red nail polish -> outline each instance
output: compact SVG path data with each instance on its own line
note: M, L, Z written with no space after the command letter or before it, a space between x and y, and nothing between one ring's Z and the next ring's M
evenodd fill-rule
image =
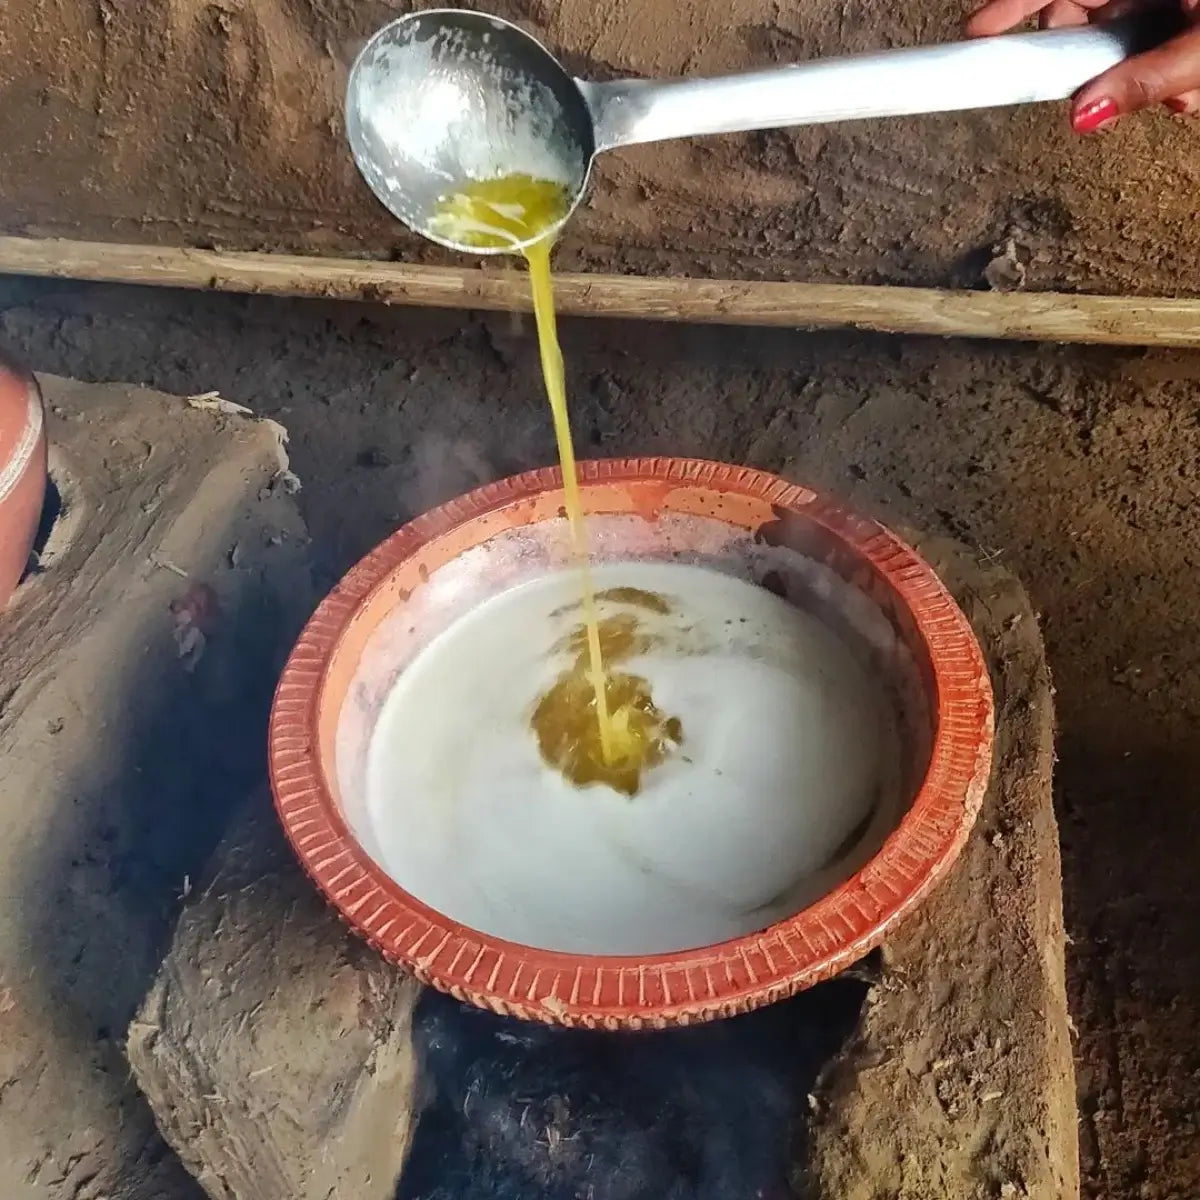
M1110 98L1105 98L1090 103L1075 110L1072 115L1071 122L1074 131L1079 134L1091 133L1118 116L1118 110L1115 101Z
M1181 114L1188 112L1189 106L1187 102L1178 97L1172 97L1164 100L1164 106L1174 113Z

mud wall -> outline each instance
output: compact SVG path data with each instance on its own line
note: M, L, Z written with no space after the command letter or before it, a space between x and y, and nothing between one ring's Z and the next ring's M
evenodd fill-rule
M562 248L564 267L642 272L980 286L994 246L1014 237L1029 287L1168 294L1200 292L1200 144L1195 123L1156 112L1085 143L1069 134L1061 105L844 125L640 148L604 158L589 201ZM342 135L340 101L347 66L360 42L385 20L420 5L401 0L5 0L0 9L0 232L442 261L439 253L416 243L374 202L352 166ZM725 71L817 56L956 37L966 0L490 0L486 6L540 34L579 73L597 77Z

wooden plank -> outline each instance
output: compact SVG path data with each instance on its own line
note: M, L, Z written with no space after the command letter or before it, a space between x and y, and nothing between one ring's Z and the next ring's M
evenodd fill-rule
M818 329L840 328L953 337L1144 346L1200 347L1200 298L1179 298L959 291L909 287L577 274L561 274L556 281L561 314L732 325ZM530 309L530 297L524 276L513 269L450 268L345 259L49 239L0 237L0 273L41 277L302 297L331 298L431 307L502 311Z

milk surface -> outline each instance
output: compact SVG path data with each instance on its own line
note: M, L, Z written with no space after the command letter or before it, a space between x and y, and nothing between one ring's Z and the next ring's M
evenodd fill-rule
M580 623L578 575L566 570L538 578L492 598L439 634L400 675L380 714L367 759L366 813L381 866L400 886L443 915L486 934L542 949L603 955L643 955L698 947L761 929L812 901L814 885L897 783L901 756L893 703L856 651L817 619L753 584L697 566L661 563L608 563L595 568L596 589L634 588L663 595L672 609L665 615L603 601L601 615L632 611L662 645L619 666L649 680L657 707L682 721L684 742L668 761L646 773L641 791L632 799L600 784L577 789L543 761L529 723L536 701L570 664L568 652L552 648Z

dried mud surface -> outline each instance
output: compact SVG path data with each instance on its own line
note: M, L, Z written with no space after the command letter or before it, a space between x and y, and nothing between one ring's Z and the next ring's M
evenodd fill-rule
M563 267L644 273L982 286L994 249L1012 244L1026 287L1170 295L1200 291L1200 226L1193 217L1200 188L1200 124L1157 112L1085 143L1068 133L1061 105L841 125L637 148L602 158L590 199L563 245ZM438 254L403 233L367 192L343 147L341 100L347 67L360 43L384 21L422 5L392 0L5 0L0 16L0 232L439 261ZM891 5L879 0L609 0L491 0L484 6L538 33L578 75L597 78L718 73L814 57L946 40L958 36L968 0Z
M1055 682L1059 723L1058 812L1063 841L1070 1000L1074 1018L1084 1196L1091 1200L1187 1200L1200 1192L1200 942L1192 904L1200 820L1195 800L1200 712L1200 624L1195 597L1200 537L1200 356L895 339L571 322L563 329L579 448L584 455L693 454L774 469L836 493L897 525L950 533L1020 576L1039 611ZM404 519L479 482L553 460L553 444L528 329L514 320L328 304L25 284L0 283L0 342L36 367L87 379L133 379L182 395L212 390L285 423L323 587Z
M632 1035L557 1028L500 1017L419 988L352 936L317 895L287 846L264 789L249 800L201 875L149 996L128 1034L129 1063L166 1139L216 1200L329 1200L332 1191L366 1200L786 1200L1018 1196L1062 1197L1078 1195L1075 1083L1066 999L1058 838L1051 807L1053 736L1049 678L1037 620L1012 572L947 538L911 537L963 605L988 659L998 710L995 765L975 830L949 878L883 948L837 978L759 1012L705 1026ZM345 1097L332 1112L313 1095Z
M124 1054L125 1031L155 975L189 886L224 833L232 807L264 774L262 734L281 661L311 606L303 525L289 491L278 426L126 386L95 387L41 373L54 487L32 569L0 616L0 1083L0 1195L15 1200L189 1200L197 1194L179 1163L167 1154Z

